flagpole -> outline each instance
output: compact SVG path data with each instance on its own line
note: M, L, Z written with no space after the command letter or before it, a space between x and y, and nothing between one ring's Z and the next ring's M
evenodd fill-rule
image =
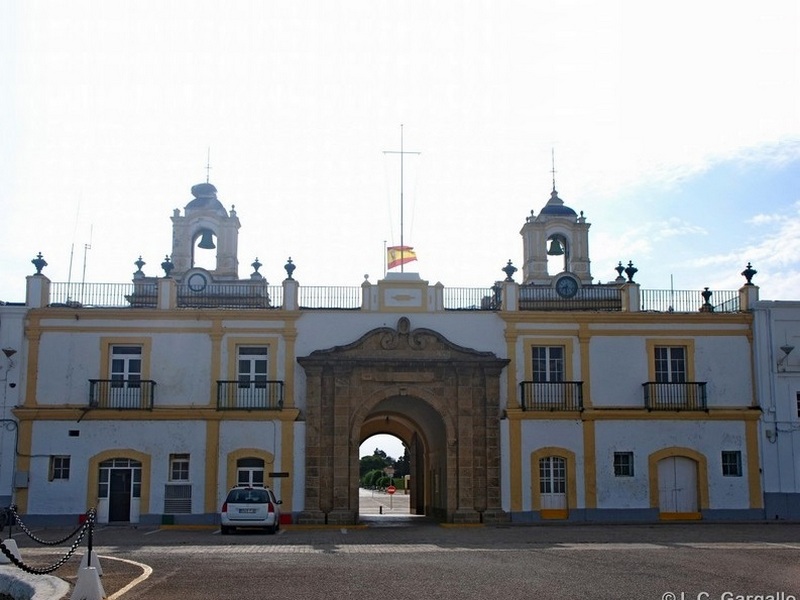
M404 249L405 251L404 242L404 164L403 125L401 123L401 142L400 146L401 168L400 195L400 225L401 229L400 234L400 251L401 273L404 273Z
M404 234L404 156L406 153L411 154L420 154L420 152L406 152L404 149L404 136L403 131L404 125L401 123L401 138L400 151L384 151L384 154L400 154L401 162L400 201L400 259L401 273L404 273L404 257L405 253Z

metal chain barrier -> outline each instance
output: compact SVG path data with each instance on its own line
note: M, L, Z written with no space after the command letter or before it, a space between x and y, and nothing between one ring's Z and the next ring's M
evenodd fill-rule
M49 567L41 568L32 567L19 560L0 540L0 550L11 562L22 570L30 574L43 575L52 573L66 563L74 554L77 549L80 545L86 533L89 532L89 540L88 551L91 556L92 548L92 533L95 521L96 514L94 509L90 509L87 513L87 521L60 543L62 543L77 533L80 533L67 553L55 563ZM25 533L35 541L40 541L30 533L24 526L15 511L16 507L12 507L11 511ZM43 544L53 546L54 542L46 542L42 541Z
M12 523L16 523L19 527L29 538L38 543L43 545L52 546L60 545L67 541L80 532L84 528L85 524L80 526L63 538L59 540L51 541L44 540L34 535L26 526L16 511L16 505L12 505L8 508L13 519Z

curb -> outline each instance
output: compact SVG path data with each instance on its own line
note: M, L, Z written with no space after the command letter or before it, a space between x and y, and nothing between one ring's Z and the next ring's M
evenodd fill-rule
M57 577L49 575L35 575L26 573L15 566L3 565L0 569L0 591L8 594L16 598L29 598L33 600L56 600L65 598L69 592L69 583Z

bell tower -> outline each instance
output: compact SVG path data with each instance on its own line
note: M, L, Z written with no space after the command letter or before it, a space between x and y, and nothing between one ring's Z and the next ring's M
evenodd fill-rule
M550 198L537 217L531 212L520 232L523 238L523 284L550 285L560 273L570 273L584 285L589 285L592 281L588 248L588 231L590 226L581 212L580 216L560 199L554 185ZM563 263L559 262L559 268L553 268L551 260L550 273L548 269L548 256L563 258Z
M207 182L194 185L190 190L194 198L184 208L184 216L181 216L179 209L175 209L172 219L173 224L172 261L174 265L172 276L178 279L196 266L196 249L216 249L216 261L215 268L208 271L216 281L233 280L238 279L238 233L240 223L233 207L228 213L217 197L217 190L214 185Z

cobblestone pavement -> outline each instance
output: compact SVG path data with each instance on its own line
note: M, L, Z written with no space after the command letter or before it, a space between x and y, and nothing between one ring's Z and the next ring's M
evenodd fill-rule
M271 597L316 599L373 597L380 581L391 587L391 599L459 598L467 600L493 598L634 598L670 600L743 600L746 593L776 600L800 600L800 524L729 524L713 523L621 525L582 525L570 524L445 527L401 513L385 514L362 513L362 527L284 527L276 536L253 531L222 537L215 528L189 530L123 526L98 526L94 544L104 571L103 584L110 599L155 600L178 597L201 600L234 597L238 600ZM52 550L35 547L21 537L16 537L24 560L42 565L53 561ZM116 595L143 573L140 564L152 567L153 575L121 595ZM76 560L57 574L70 581L78 570ZM40 534L52 539L60 533L54 530ZM375 503L386 499L376 493Z

